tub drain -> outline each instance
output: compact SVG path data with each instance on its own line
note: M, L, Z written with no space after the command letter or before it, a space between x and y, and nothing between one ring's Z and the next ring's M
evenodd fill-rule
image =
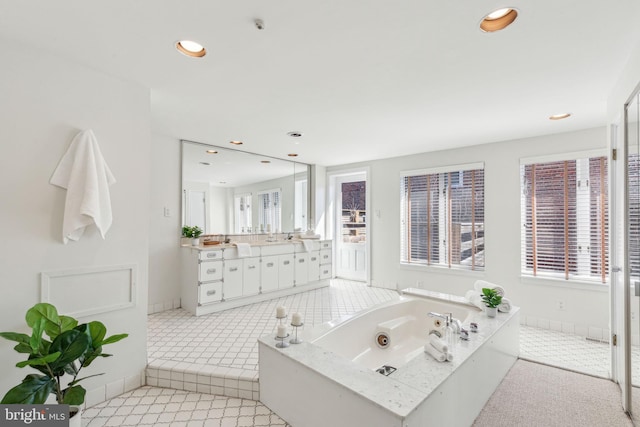
M376 339L376 344L381 348L387 348L390 344L390 338L387 333L383 332L381 332L376 335L375 341Z
M376 372L386 376L390 376L389 375L397 370L396 368L389 365L383 365L383 366L377 369L376 368Z

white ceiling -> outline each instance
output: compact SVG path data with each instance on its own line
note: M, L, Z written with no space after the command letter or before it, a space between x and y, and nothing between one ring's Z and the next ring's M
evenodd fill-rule
M312 2L304 0L215 0L7 1L0 2L0 37L31 45L117 76L138 82L151 89L153 132L223 146L231 140L242 140L244 150L284 158L293 151L301 162L331 165L601 126L606 123L606 99L640 35L640 0L453 0L327 0ZM484 14L504 6L516 7L521 13L513 26L499 33L482 33L477 26ZM176 41L189 38L204 44L209 53L202 59L187 58L173 49ZM574 114L569 120L553 122L547 116L566 111ZM287 131L301 131L305 135L297 141L286 136ZM255 18L263 19L266 28L260 32L253 24Z

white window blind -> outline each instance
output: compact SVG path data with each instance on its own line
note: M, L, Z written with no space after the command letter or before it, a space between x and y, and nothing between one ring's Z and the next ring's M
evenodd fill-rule
M576 159L524 164L521 165L521 213L523 226L521 240L522 273L526 275L554 277L556 278L598 281L606 283L608 276L608 202L607 161L606 157L591 157Z
M246 194L239 194L235 195L234 212L235 210L235 232L240 233L251 232L250 228L252 223L251 196L251 192Z
M436 265L463 269L484 270L484 170L482 165L472 165L465 168L447 171L417 171L404 173L401 180L401 262L408 264Z
M263 191L258 193L258 222L259 232L271 231L272 232L277 232L281 230L281 189L275 189L273 190Z
M629 253L628 257L630 266L630 273L634 280L638 280L640 276L640 156L637 154L630 154L628 157L628 179L629 201Z

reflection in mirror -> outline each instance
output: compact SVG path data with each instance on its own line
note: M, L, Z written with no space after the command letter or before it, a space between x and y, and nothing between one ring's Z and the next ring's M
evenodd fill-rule
M291 233L297 230L306 230L308 226L308 181L309 165L270 157L196 142L182 140L182 225L198 226L204 230L206 234L226 234Z
M636 93L626 107L626 111L627 169L627 187L628 219L627 224L628 272L627 285L632 287L632 295L635 288L635 284L640 282L640 155L640 110L639 106L640 100L640 93ZM631 379L632 407L631 414L633 419L636 423L640 422L640 370L640 351L637 341L632 340L631 361ZM638 319L632 320L631 331L632 336L637 336L639 328ZM637 313L640 301L636 298L631 298L631 311ZM636 290L635 297L639 296Z

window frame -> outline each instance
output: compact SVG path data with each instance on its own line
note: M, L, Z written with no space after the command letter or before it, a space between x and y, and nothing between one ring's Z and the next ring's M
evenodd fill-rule
M611 223L610 210L610 181L611 169L610 164L611 160L606 149L595 149L591 150L578 151L541 156L521 158L519 167L520 215L520 275L522 283L537 284L543 283L568 288L608 289L610 282L609 268L610 260L609 246L611 237L610 232ZM605 255L605 266L603 270L606 280L602 280L600 275L596 276L591 273L583 274L579 271L575 273L540 271L534 272L527 268L527 254L528 250L526 246L527 232L526 226L527 210L524 198L524 166L539 165L558 162L586 160L587 164L592 158L604 158L606 167L604 189L606 196L604 206L606 210L605 241L604 245L601 249ZM594 205L590 202L586 206L587 212L581 215L577 211L580 201L576 198L576 217L580 216L584 219L584 215L591 221L591 211ZM587 230L586 235L590 233L589 223L578 225L578 219L576 219L576 229ZM576 180L580 180L580 176L576 173ZM579 263L577 254L575 262ZM584 201L584 195L579 198ZM576 235L580 232L576 230Z
M253 232L255 233L276 233L281 231L282 221L282 188L274 188L272 189L259 191L256 193L258 206L258 216L256 225L258 229ZM271 205L267 211L263 207L263 196L268 195L270 203L274 203L271 200L274 194L278 194L275 198L277 199L277 205ZM269 212L268 216L273 216L271 223L264 222L265 218L265 212Z
M442 193L442 188L454 190L464 187L461 177L465 171L483 170L482 189L482 212L484 217L486 211L484 202L486 198L485 171L485 162L470 163L401 171L399 176L400 188L400 267L411 269L424 269L433 268L458 274L471 274L476 275L484 273L486 266L484 257L481 265L467 265L451 262L451 242L448 237L445 244L442 239L438 238L438 253L442 254L444 261L432 262L412 261L411 249L407 249L409 238L410 226L406 219L410 209L407 205L406 192L406 178L413 177L446 174L454 174L459 178L446 185L442 184L438 191L439 203L438 216L438 224L436 225L439 229L438 236L444 231L446 237L451 233L446 226L451 220L447 204L450 192ZM482 242L486 249L486 242L483 229ZM442 224L443 217L446 223ZM426 238L431 241L431 236Z

